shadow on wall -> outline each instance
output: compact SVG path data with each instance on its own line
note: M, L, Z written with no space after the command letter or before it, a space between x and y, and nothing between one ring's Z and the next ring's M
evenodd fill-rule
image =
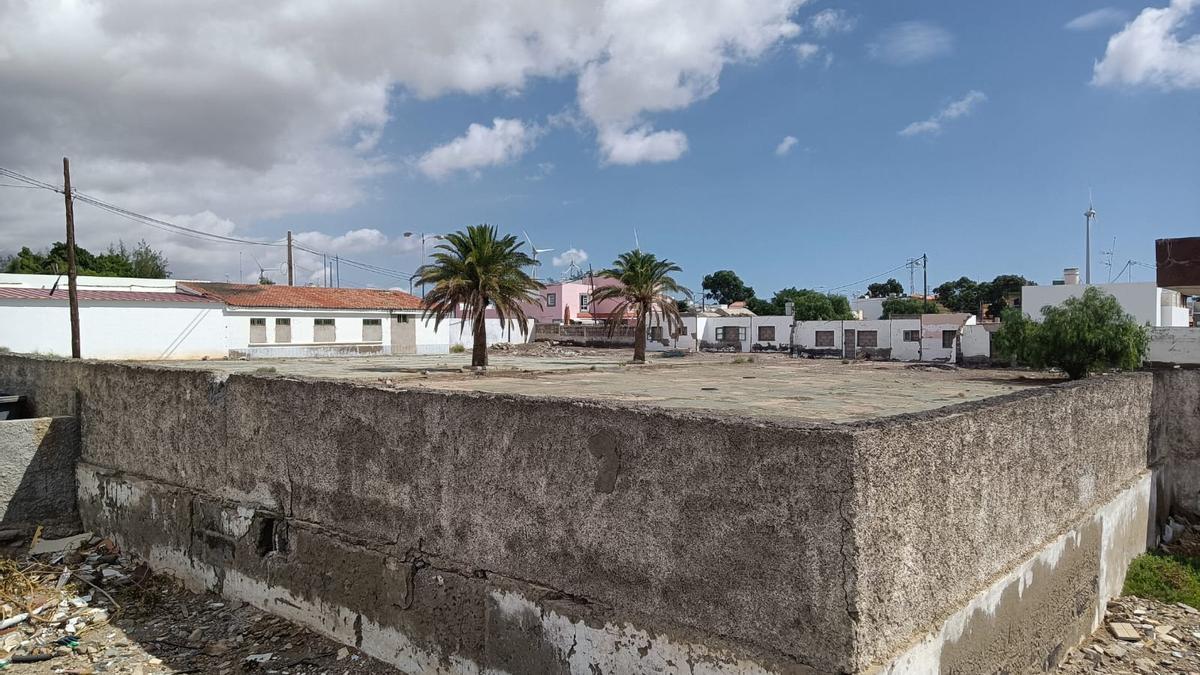
M74 417L52 417L0 421L0 526L7 527L78 520L76 499L77 487L75 471L80 452L78 425Z

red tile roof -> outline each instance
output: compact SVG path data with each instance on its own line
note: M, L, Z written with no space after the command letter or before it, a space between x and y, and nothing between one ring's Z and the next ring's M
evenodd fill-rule
M77 292L79 301L138 302L188 302L213 303L214 299L187 293L171 292L155 292L112 290L94 290L82 289ZM0 300L44 300L68 302L68 290L64 282L51 296L50 289L0 287Z
M350 288L336 288L276 285L209 283L188 282L179 285L236 307L330 309L414 310L422 308L421 300L415 296L402 291Z

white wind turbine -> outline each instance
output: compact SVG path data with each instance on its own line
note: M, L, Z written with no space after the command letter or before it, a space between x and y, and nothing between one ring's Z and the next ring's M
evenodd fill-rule
M536 273L536 267L539 254L555 251L551 248L538 249L534 244L527 231L522 230L523 234L525 235L533 253L532 255L535 265L535 275Z

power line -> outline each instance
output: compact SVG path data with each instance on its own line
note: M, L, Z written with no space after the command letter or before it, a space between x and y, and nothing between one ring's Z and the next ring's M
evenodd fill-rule
M853 282L837 286L827 288L827 292L853 287L858 285L884 276L905 268L910 264L907 260L906 262L891 269Z

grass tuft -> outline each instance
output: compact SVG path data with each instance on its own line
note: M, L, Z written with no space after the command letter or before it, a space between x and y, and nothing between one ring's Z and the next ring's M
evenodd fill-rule
M449 347L449 352L455 354L464 353L466 350L465 346L461 344L454 344Z
M1143 554L1134 559L1131 563L1126 577L1123 594L1162 601L1169 603L1182 602L1193 607L1200 607L1200 560L1156 551Z

